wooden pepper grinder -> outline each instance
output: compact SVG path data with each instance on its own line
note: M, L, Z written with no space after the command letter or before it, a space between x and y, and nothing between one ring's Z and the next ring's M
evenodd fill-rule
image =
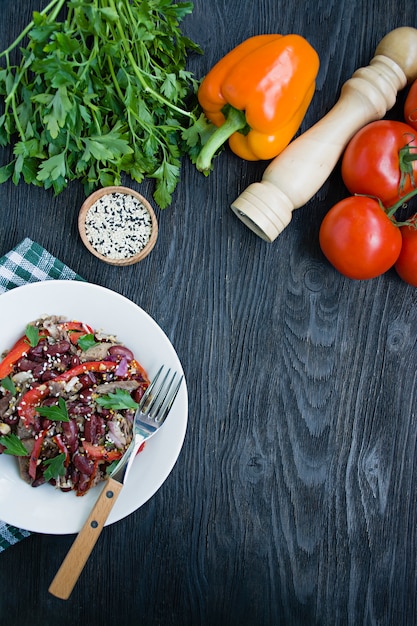
M332 109L317 123L287 146L268 166L260 183L251 184L232 204L232 210L250 229L267 242L272 242L290 222L293 210L305 205L323 185L334 168L349 141L360 128L371 122L382 118L395 103L398 91L417 78L417 29L409 27L400 27L387 34L380 42L368 67L358 69L342 88L340 98Z

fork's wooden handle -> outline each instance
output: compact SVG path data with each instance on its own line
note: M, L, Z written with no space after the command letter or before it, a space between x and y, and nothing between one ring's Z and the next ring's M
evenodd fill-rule
M91 553L100 535L106 521L113 507L123 485L119 482L109 477L101 493L86 522L73 543L49 588L49 592L53 595L64 600L68 599Z

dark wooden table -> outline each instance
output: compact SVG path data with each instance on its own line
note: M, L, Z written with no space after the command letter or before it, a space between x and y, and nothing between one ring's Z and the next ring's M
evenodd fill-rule
M58 197L44 190L8 183L1 185L0 256L26 237L31 237L91 282L103 285L127 296L150 313L170 337L183 364L189 387L189 424L184 446L173 472L153 498L131 516L105 529L69 601L53 598L46 590L75 536L33 535L0 555L0 623L4 626L86 625L203 626L394 625L411 626L417 622L417 510L416 431L417 290L401 282L394 271L368 282L346 280L325 261L318 244L318 228L327 210L346 194L338 168L307 206L296 212L290 225L273 244L267 244L246 228L229 209L231 203L248 184L261 179L266 163L245 163L226 150L216 161L215 171L206 179L186 160L172 206L159 214L160 235L153 253L137 266L118 268L102 263L88 253L77 234L77 214L84 198L82 188L74 183ZM182 29L204 49L204 56L190 59L190 67L201 77L219 57L248 36L263 32L296 32L308 38L321 57L316 93L302 129L314 124L335 104L342 85L358 67L368 64L380 39L397 25L417 26L415 1L370 0L285 2L281 0L195 0L194 13L185 20ZM1 48L30 20L31 10L47 6L39 0L3 0L0 33ZM146 195L152 192L151 182L133 186ZM388 116L400 116L404 94Z

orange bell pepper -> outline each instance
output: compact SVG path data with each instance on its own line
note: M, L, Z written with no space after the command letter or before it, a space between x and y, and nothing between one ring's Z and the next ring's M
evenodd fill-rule
M284 35L272 34L251 37L233 49L210 70L201 83L198 92L198 100L207 119L218 128L213 132L197 157L196 168L206 173L211 169L213 156L227 139L232 151L245 160L265 160L274 158L287 146L299 128L315 91L315 82L319 67L319 56L305 38L295 34Z

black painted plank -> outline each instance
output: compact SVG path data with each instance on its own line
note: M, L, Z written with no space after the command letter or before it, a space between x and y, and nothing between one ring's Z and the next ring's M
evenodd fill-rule
M214 172L206 179L184 161L182 179L170 208L158 213L161 233L153 253L139 265L119 269L98 262L83 247L77 233L77 213L84 196L76 184L56 198L40 189L1 185L0 255L26 236L32 237L89 280L125 294L152 314L172 340L183 363L190 389L190 421L184 448L170 477L152 500L127 519L106 528L70 600L64 604L47 594L47 587L73 538L35 535L0 555L0 620L2 625L43 626L59 617L62 624L124 624L213 626L256 625L412 624L416 622L416 478L415 473L417 292L399 281L394 272L369 282L352 282L338 275L321 256L317 239L320 222L327 209L345 194L338 170L307 206L295 212L292 222L273 245L265 244L248 231L231 212L228 206L249 183L261 179L265 163L244 163L227 151L217 159ZM414 1L312 2L195 0L195 12L184 21L187 33L205 49L204 56L190 59L190 66L201 76L222 55L246 37L261 32L297 32L309 38L320 54L321 64L316 93L302 128L314 123L334 105L342 84L358 66L368 63L380 38L397 25L417 25ZM31 9L47 5L33 0L3 0L0 40L8 43L28 19ZM150 196L150 182L136 188Z

